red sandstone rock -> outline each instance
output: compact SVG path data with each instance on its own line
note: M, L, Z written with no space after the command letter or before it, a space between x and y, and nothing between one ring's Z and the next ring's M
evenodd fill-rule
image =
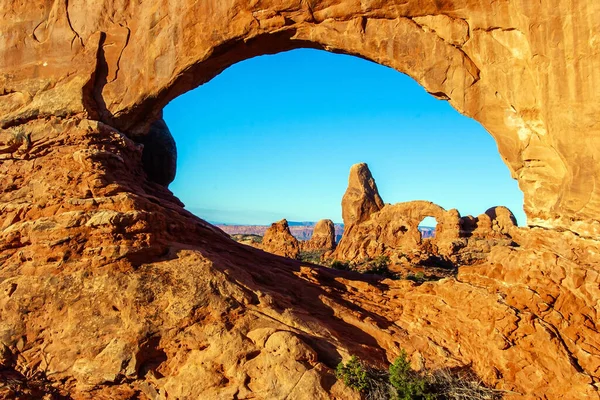
M360 56L410 75L432 95L449 101L458 111L479 121L494 136L503 159L523 191L530 225L571 230L590 238L600 238L600 187L591 183L600 175L598 157L600 124L596 118L600 100L598 88L597 38L600 33L600 20L589 17L599 12L597 0L565 1L532 6L531 2L482 2L474 0L385 2L360 2L344 0L305 2L179 1L176 11L165 0L117 3L89 1L58 3L47 0L28 2L2 0L0 7L3 24L0 45L0 128L7 128L38 118L74 116L81 113L115 127L137 139L149 132L149 126L161 117L163 107L177 96L209 80L229 66L248 58L307 46Z
M410 282L384 280L321 268L313 268L235 243L221 231L190 215L164 187L145 180L141 147L111 127L91 120L52 118L23 125L32 140L0 164L0 379L17 376L30 391L67 394L75 399L144 397L215 398L231 395L241 397L352 398L352 394L334 379L332 369L341 359L353 354L384 368L404 347L418 366L420 362L431 368L469 365L487 384L529 397L566 398L593 398L597 395L600 337L597 325L600 274L597 243L566 232L519 228L510 229L519 247L495 247L483 265L460 268L458 278L416 285ZM15 383L1 387L2 396L11 396Z
M385 205L379 195L375 181L372 176L367 164L361 163L352 166L350 172L348 186L342 200L342 215L345 229L348 230L354 225L362 222L368 219L371 214L380 210Z
M331 251L335 249L336 243L335 238L336 236L334 223L330 219L325 219L317 222L315 226L310 240L300 242L301 248L304 251Z
M438 259L439 266L447 266L451 264L466 265L482 262L490 252L493 246L513 244L510 234L511 229L516 228L516 221L512 213L505 207L490 208L487 212L476 218L469 216L461 218L459 212L454 209L447 211L433 203L425 201L413 201L391 205L387 204L375 211L360 214L364 204L370 205L372 197L380 198L375 186L371 186L366 182L374 182L366 164L359 164L362 177L368 175L369 179L357 179L357 167L353 166L350 172L349 188L346 193L353 193L352 203L348 201L346 196L342 202L342 215L362 215L362 221L353 223L347 226L339 244L330 257L335 259L354 262L359 262L387 255L394 264L429 264ZM435 237L424 239L417 226L427 217L434 217L437 222ZM356 190L361 184L365 187L373 189Z
M272 224L265 233L260 247L265 251L274 254L293 259L298 258L300 246L298 241L290 232L287 220L284 219Z
M344 0L305 2L178 1L176 7L170 2L73 2L0 0L0 359L0 397L15 397L17 390L36 397L57 394L77 399L180 398L351 398L352 394L333 379L332 367L352 353L376 365L386 366L403 348L430 367L470 365L488 385L511 391L510 397L561 399L598 399L599 370L600 238L599 132L600 74L597 55L600 5L594 0L545 2L455 1L355 2ZM162 184L169 180L169 170L151 180L154 165L173 165L168 151L158 162L143 162L143 138L171 99L215 76L228 66L250 57L307 46L357 55L407 73L437 98L445 98L459 111L478 120L495 137L501 155L524 192L528 224L545 228L512 228L504 217L461 220L462 226L472 225L487 231L508 231L519 247L495 246L480 266L460 268L458 277L416 286L406 281L379 281L349 273L309 267L234 243L223 232L190 215ZM375 196L351 218L385 212Z

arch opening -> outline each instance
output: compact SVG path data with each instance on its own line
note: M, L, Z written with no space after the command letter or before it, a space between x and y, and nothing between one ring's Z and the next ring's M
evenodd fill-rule
M522 195L498 156L494 141L480 125L456 112L448 103L434 99L414 80L392 69L354 57L315 50L302 49L253 59L236 64L206 84L176 99L165 108L164 117L180 147L179 172L171 188L193 212L212 223L254 225L266 225L283 218L293 221L316 221L325 217L341 223L339 203L345 188L348 167L358 161L368 162L379 180L383 197L398 202L424 198L447 208L459 208L462 213L479 214L497 201L497 195L510 192L514 196L507 206L522 213ZM461 193L478 200L467 206L451 196ZM494 165L482 173L483 168L470 168L471 164ZM278 208L277 203L288 203L294 198L293 204L285 209ZM487 193L481 193L481 185L492 182ZM456 155L470 153L469 162ZM321 212L307 212L311 207L317 211L322 204ZM198 109L203 110L202 118L198 118ZM458 168L451 171L449 165Z
M436 217L432 216L425 216L418 225L418 229L421 236L421 240L426 239L434 238L436 235L436 231L438 224Z

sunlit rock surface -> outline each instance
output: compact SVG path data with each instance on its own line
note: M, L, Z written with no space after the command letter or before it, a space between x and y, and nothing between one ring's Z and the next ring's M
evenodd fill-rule
M583 236L599 237L600 188L593 183L600 174L600 166L597 162L600 140L597 112L599 102L600 58L597 44L600 33L600 19L591 17L600 13L600 3L593 1L537 3L519 1L489 2L466 0L439 2L416 0L397 2L357 2L345 0L302 2L187 1L169 2L58 2L39 0L32 2L1 1L3 33L0 43L0 127L19 126L22 122L54 115L62 117L85 113L133 136L143 135L172 98L211 79L229 65L256 55L308 46L357 55L408 73L436 97L447 99L458 111L479 121L495 137L501 154L524 193L529 224L570 229Z
M334 250L336 246L336 235L334 222L328 219L323 219L316 223L311 237L309 240L300 242L300 246L303 251L321 251L328 252Z
M466 216L462 218L457 209L446 210L440 206L428 201L414 201L384 205L377 190L376 183L366 163L351 166L348 183L348 188L342 200L342 213L345 217L345 231L339 244L329 257L341 261L360 262L386 256L393 264L418 265L450 267L483 263L494 246L515 246L510 233L517 228L515 217L509 209L501 206L491 208L478 217ZM425 239L418 227L426 217L434 217L437 223L434 237ZM372 199L377 199L379 205Z
M600 4L596 0L541 2L512 1L344 1L280 2L204 1L70 2L0 0L0 362L1 396L60 394L76 399L175 398L353 398L331 373L337 362L353 354L384 368L404 347L417 367L469 366L488 384L515 396L598 399L600 337L598 333L600 246L599 126L600 82ZM177 199L161 183L149 178L140 137L146 135L168 101L213 77L231 64L252 56L309 46L361 56L411 75L432 95L447 99L457 110L479 121L495 137L500 153L524 192L529 228L509 229L518 246L493 248L484 264L459 269L458 277L421 285L311 267L235 243L219 230L187 213Z
M272 224L267 230L263 238L261 248L270 253L294 259L298 256L300 250L300 246L298 241L290 232L287 220L284 219Z

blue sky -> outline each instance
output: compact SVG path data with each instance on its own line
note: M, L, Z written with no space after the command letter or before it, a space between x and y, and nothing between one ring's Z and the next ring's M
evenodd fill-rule
M499 155L494 139L475 121L461 115L446 102L435 99L409 77L396 71L359 58L314 50L302 49L270 56L257 57L232 66L208 83L175 99L165 108L164 117L177 143L178 151L178 175L169 188L186 204L187 209L212 222L251 224L267 224L283 218L293 221L315 221L326 217L341 223L341 199L346 188L350 165L360 162L368 163L383 199L387 204L421 199L432 201L447 209L457 208L462 215L477 215L495 205L505 205L513 211L520 225L525 224L522 194Z

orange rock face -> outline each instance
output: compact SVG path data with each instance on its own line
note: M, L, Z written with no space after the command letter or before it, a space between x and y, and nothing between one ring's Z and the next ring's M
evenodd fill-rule
M349 178L348 187L342 199L342 215L345 229L349 229L352 225L360 223L368 219L371 214L380 210L384 205L383 200L380 198L376 184L367 165L363 163L352 166Z
M0 344L0 398L67 396L74 399L243 398L351 399L353 395L331 374L337 363L353 354L383 368L404 348L415 362L434 368L469 366L489 385L508 391L507 398L595 399L600 385L600 305L600 185L594 184L600 176L599 66L600 4L594 0L544 2L471 0L379 2L339 0L303 2L186 1L0 1ZM175 150L160 117L164 105L177 96L205 82L239 60L301 47L311 47L361 56L410 75L432 94L449 101L458 111L479 121L495 139L500 153L524 192L529 228L514 228L502 209L461 223L500 235L508 233L519 246L494 246L480 265L460 268L457 277L421 284L377 279L348 272L314 268L235 243L219 230L189 214L165 186L173 176ZM365 204L351 194L347 198L356 212L345 217L359 226L375 213L388 213L372 192Z
M265 233L261 246L262 249L270 253L293 259L298 257L300 246L298 241L290 232L287 220L284 219L272 224Z
M560 0L549 5L526 2L480 2L475 0L382 2L359 2L347 0L314 1L309 5L301 2L179 1L176 10L165 0L117 3L88 1L58 3L47 0L28 2L1 0L3 34L0 43L0 128L18 127L24 121L53 116L64 117L84 113L140 140L171 99L209 80L229 66L250 57L303 47L311 47L360 56L410 75L434 96L448 100L458 111L479 121L494 136L502 157L525 194L525 206L530 225L571 230L586 237L600 237L600 188L592 183L600 173L597 161L600 147L600 124L597 119L600 91L595 90L600 79L597 38L600 33L600 20L587 17L600 12L600 4L594 0L583 0L576 3Z
M109 398L114 399L170 397L211 399L227 396L270 398L353 398L331 373L338 361L353 354L383 368L404 348L418 366L421 361L431 368L469 365L489 385L530 397L565 398L594 398L597 394L600 337L597 326L599 290L598 244L570 233L518 227L510 231L519 247L495 247L483 265L460 268L458 277L424 284L385 280L322 268L303 267L301 263L235 243L221 231L187 213L166 188L147 180L142 161L143 148L110 126L89 119L55 119L30 121L23 126L30 138L0 163L0 264L0 379L9 384L0 388L4 397L20 392L69 394L74 399Z
M305 251L324 251L326 252L334 250L336 246L336 236L334 223L328 219L324 219L319 221L318 221L314 228L312 236L309 240L300 242L301 249Z

